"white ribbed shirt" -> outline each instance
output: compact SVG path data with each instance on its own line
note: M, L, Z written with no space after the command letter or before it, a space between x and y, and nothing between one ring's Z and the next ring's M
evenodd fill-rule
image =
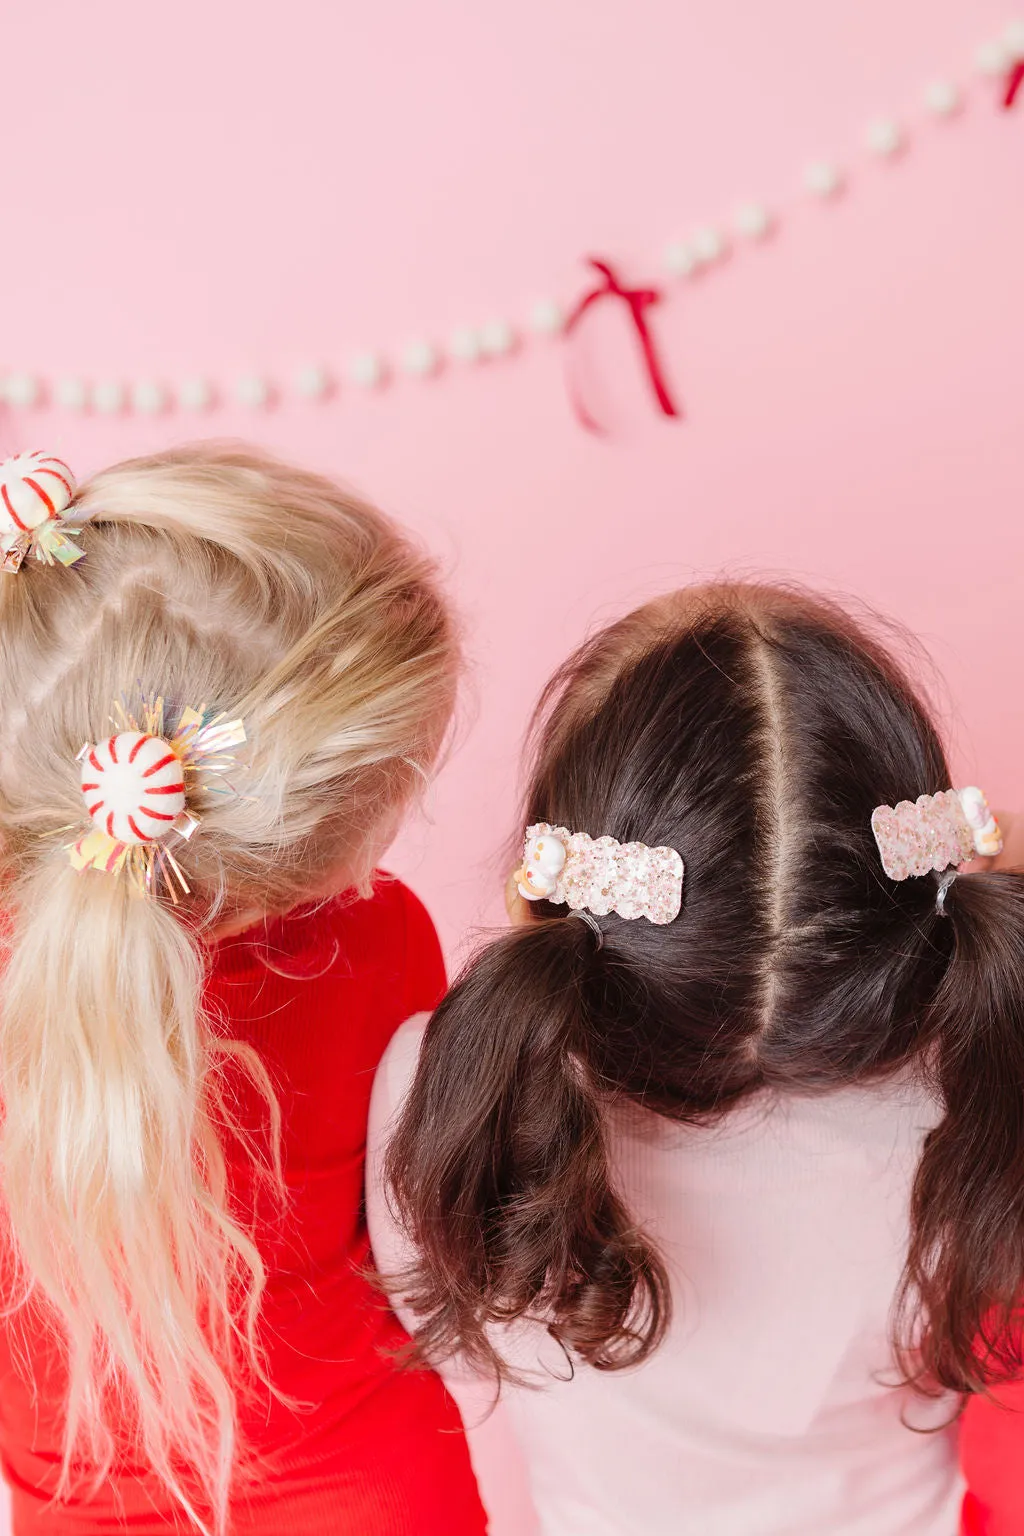
M910 1189L924 1138L940 1113L922 1086L906 1075L885 1085L782 1100L759 1096L710 1129L681 1128L638 1110L617 1111L609 1118L607 1138L616 1186L667 1262L673 1293L673 1319L665 1342L643 1366L611 1374L577 1363L570 1377L564 1357L538 1324L503 1332L503 1343L518 1367L533 1371L540 1388L504 1390L504 1420L486 1427L474 1454L496 1532L514 1536L536 1529L513 1485L523 1464L543 1536L957 1536L962 1489L956 1455L953 1401L935 1403L897 1385L890 1347L890 1315L906 1252ZM379 1166L388 1131L412 1081L426 1020L420 1017L399 1030L380 1065L371 1108L368 1213L373 1249L382 1272L397 1272L409 1258L379 1186ZM479 1417L480 1392L460 1387L457 1368L449 1381L469 1424ZM513 1425L519 1452L494 1445L502 1421Z

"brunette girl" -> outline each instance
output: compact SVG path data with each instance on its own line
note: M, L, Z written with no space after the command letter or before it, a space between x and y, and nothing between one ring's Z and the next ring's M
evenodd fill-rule
M1024 877L969 862L999 849L999 833L979 791L954 792L939 733L913 686L881 644L833 605L772 587L742 585L678 592L599 633L560 669L542 698L525 815L525 857L512 882L512 928L478 953L430 1021L400 1030L378 1075L374 1139L387 1152L387 1196L371 1188L371 1236L408 1305L423 1353L437 1363L456 1357L506 1389L545 1536L954 1536L960 1517L954 1421L962 1398L1021 1368L1012 1314L1024 1287ZM402 1247L387 1201L402 1217L416 1251Z

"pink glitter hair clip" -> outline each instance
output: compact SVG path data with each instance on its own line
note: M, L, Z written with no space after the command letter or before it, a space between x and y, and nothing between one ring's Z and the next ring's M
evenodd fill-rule
M641 843L621 844L609 835L597 838L541 823L527 828L523 865L514 873L519 893L529 901L543 899L600 917L613 912L626 919L645 918L661 926L672 922L680 911L684 866L680 854L670 847L649 847Z
M1003 845L1000 829L982 791L972 786L958 791L952 789L933 795L921 795L916 802L902 801L896 807L878 806L872 814L871 824L886 876L895 881L942 871L980 856L992 857L1001 852Z

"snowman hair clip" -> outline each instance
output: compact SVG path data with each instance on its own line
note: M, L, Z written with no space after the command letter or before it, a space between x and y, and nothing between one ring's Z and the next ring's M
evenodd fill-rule
M622 844L610 836L595 837L542 823L527 827L523 862L514 877L520 896L529 901L544 900L569 907L573 912L604 916L614 912L624 919L644 918L658 926L673 922L681 909L684 866L679 852L667 846L651 847L638 842Z
M81 524L91 513L77 511L74 505L76 483L72 472L64 462L54 456L36 451L16 455L0 463L0 571L11 573L19 571L27 554L33 550L36 558L45 564L71 566L83 557L84 553L74 542L81 532Z

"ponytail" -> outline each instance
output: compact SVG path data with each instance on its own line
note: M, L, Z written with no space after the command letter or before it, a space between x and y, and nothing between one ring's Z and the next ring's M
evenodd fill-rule
M68 1491L72 1465L88 1464L99 1481L125 1451L144 1457L204 1532L209 1503L214 1529L224 1526L234 1446L237 1385L260 1367L254 1327L265 1275L255 1244L229 1212L225 1158L216 1129L230 1124L219 1075L227 1056L238 1059L262 1094L270 1094L265 1074L241 1047L220 1043L201 1017L202 958L186 927L162 902L137 896L128 880L78 875L64 860L45 861L16 886L0 1013L0 1175L20 1284L50 1315L66 1348L69 1389L60 1494ZM138 1443L124 1447L116 1431L127 1402Z
M587 924L564 916L514 928L477 957L435 1013L426 1033L418 1074L388 1155L387 1175L398 1210L423 1260L401 1289L421 1321L416 1340L425 1357L440 1361L455 1352L500 1378L511 1375L487 1331L491 1325L540 1318L560 1345L598 1368L613 1369L642 1361L658 1345L668 1321L668 1284L661 1262L636 1227L611 1182L603 1133L601 1097L588 1046L602 992L607 990L607 953L597 951Z
M931 1066L946 1114L927 1140L913 1190L911 1241L901 1297L900 1320L904 1325L919 1315L924 1327L904 1327L903 1363L909 1374L960 1393L973 1393L1020 1373L1023 1362L1019 1311L1024 1300L1024 875L994 872L960 875L946 893L945 909L951 930L952 953L933 1005Z

